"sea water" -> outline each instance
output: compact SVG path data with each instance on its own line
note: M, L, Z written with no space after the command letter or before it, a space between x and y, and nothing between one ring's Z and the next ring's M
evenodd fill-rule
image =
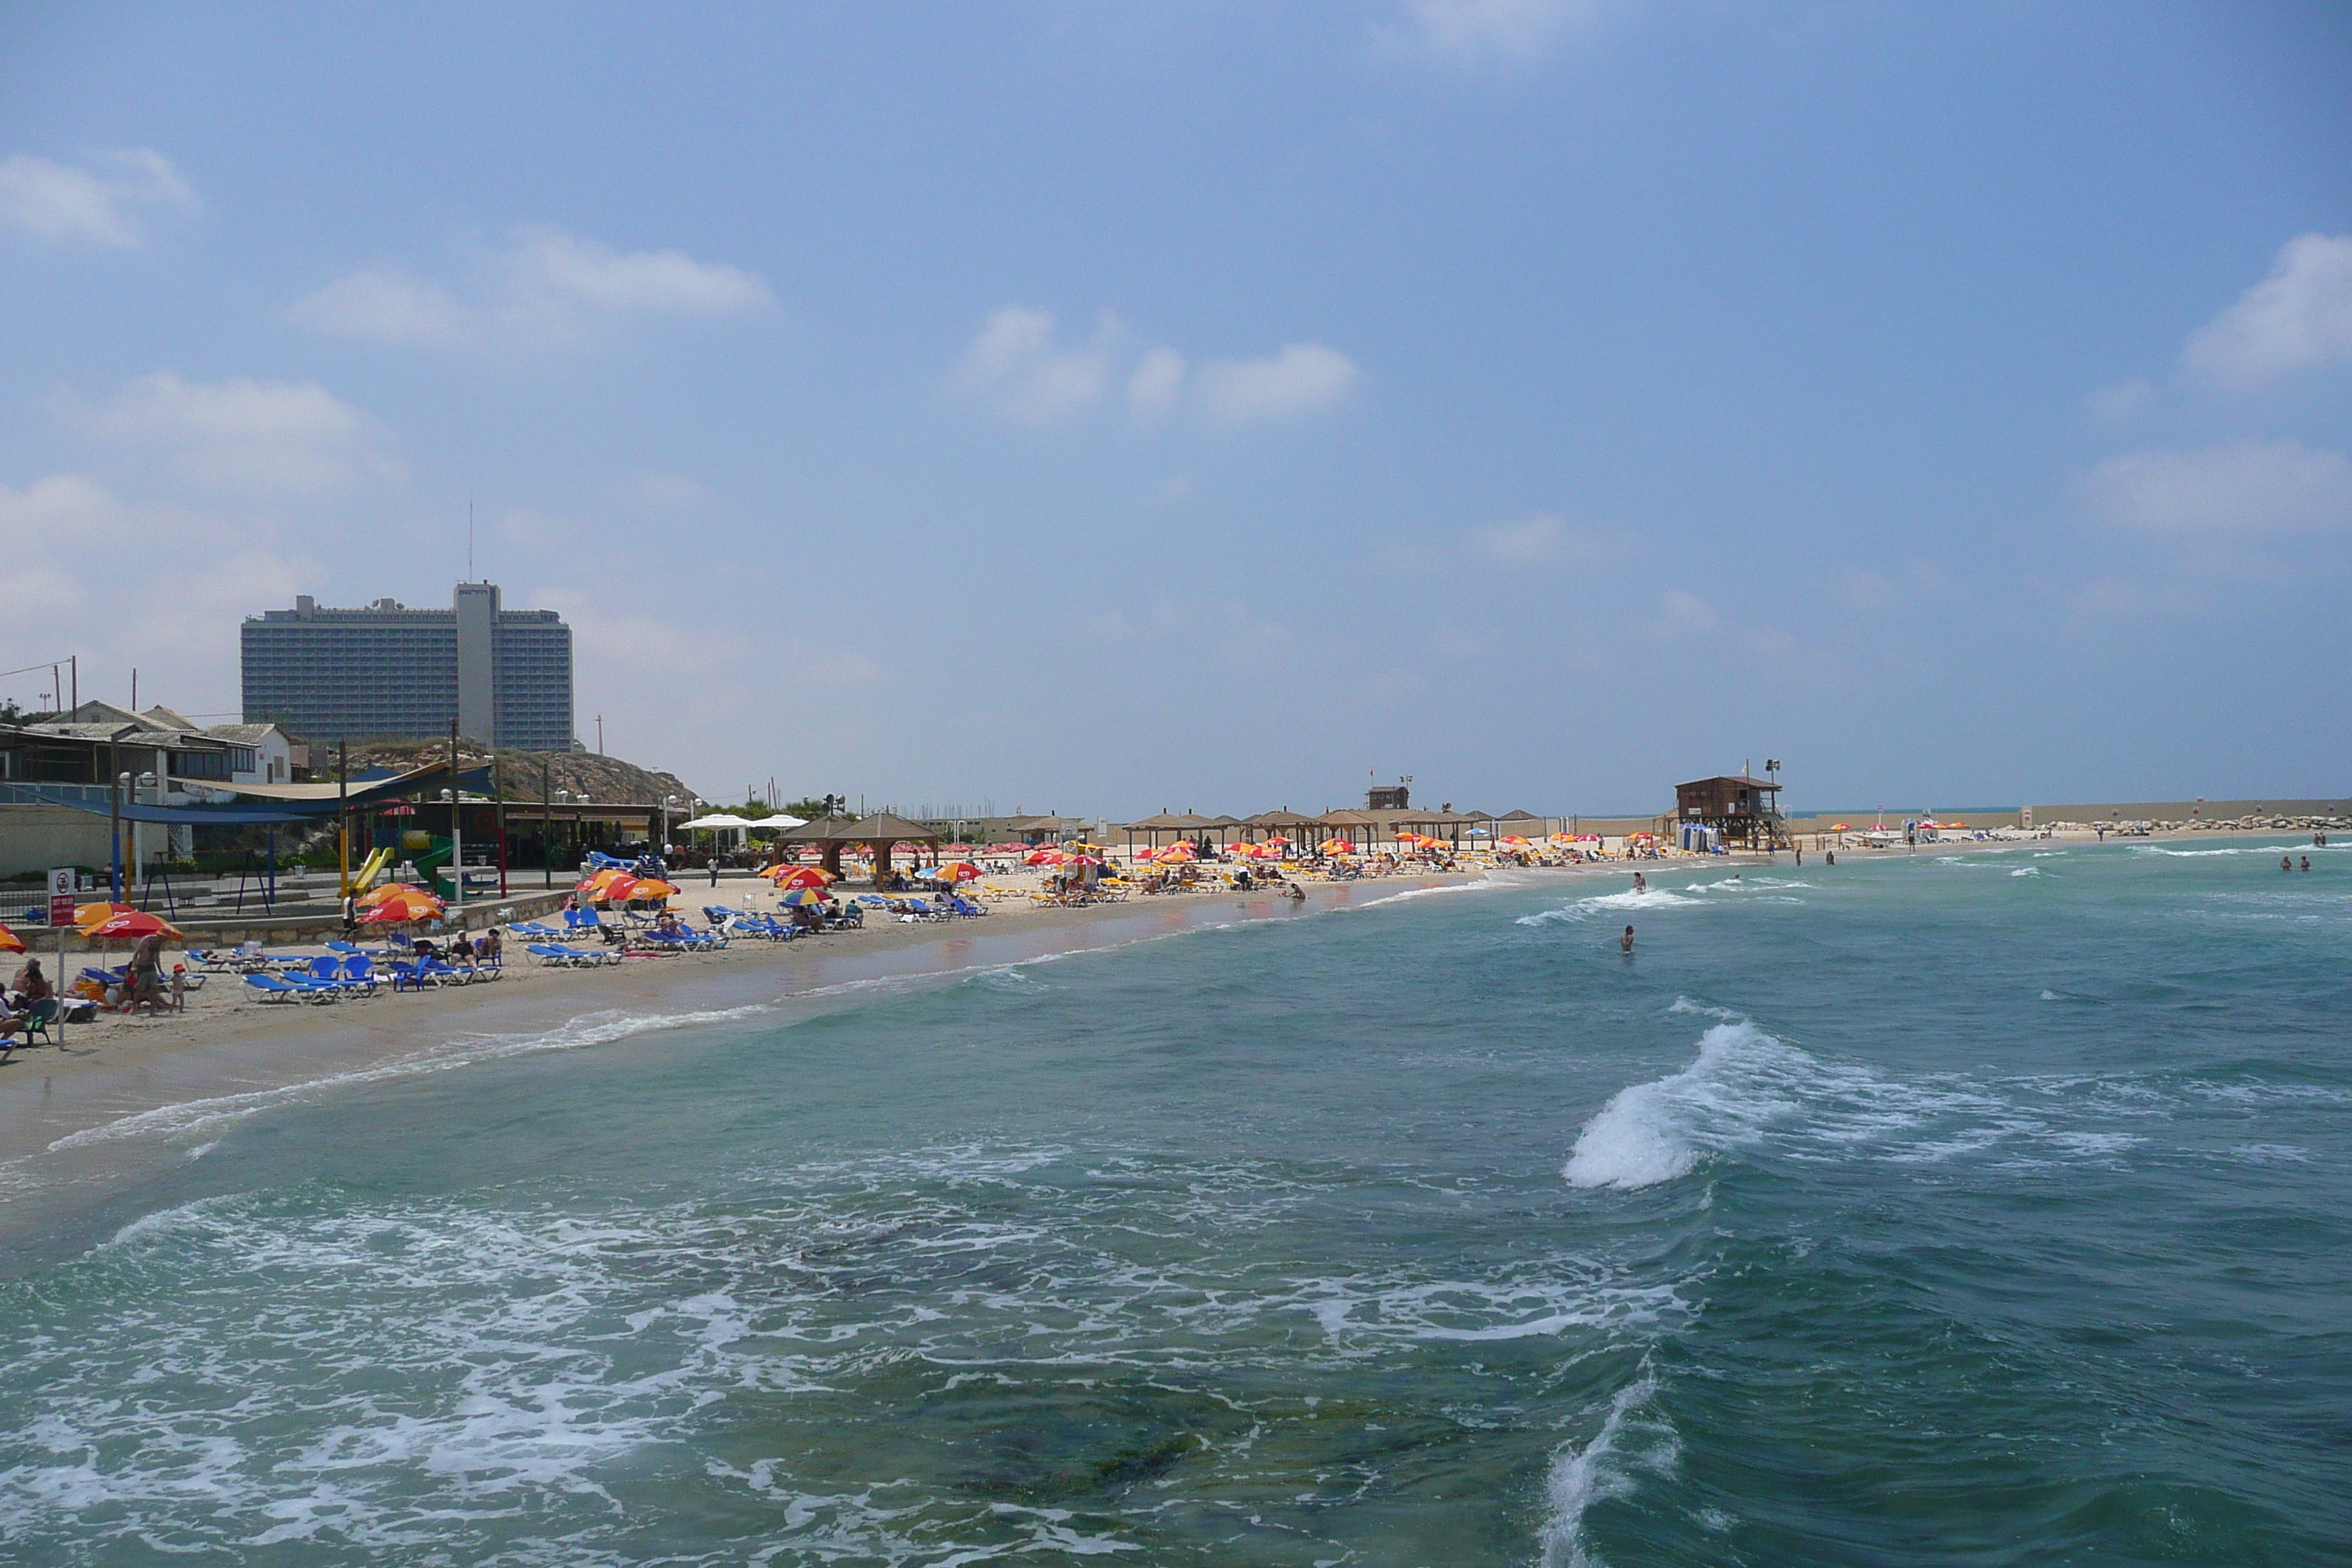
M2335 1563L2352 1555L2352 859L2313 850L2314 872L2279 873L2275 843L2055 847L1649 874L1650 885L1530 876L887 989L815 1016L786 1007L601 1023L437 1072L130 1126L118 1135L177 1140L184 1163L110 1238L0 1285L0 1538L10 1563Z

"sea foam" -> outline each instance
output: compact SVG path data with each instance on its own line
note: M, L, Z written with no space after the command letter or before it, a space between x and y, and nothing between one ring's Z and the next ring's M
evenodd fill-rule
M1629 1496L1635 1489L1635 1468L1671 1475L1679 1458L1680 1440L1662 1418L1642 1416L1659 1391L1655 1377L1646 1375L1616 1394L1598 1432L1583 1446L1567 1445L1555 1454L1547 1479L1548 1515L1541 1535L1543 1568L1598 1568L1600 1559L1588 1550L1584 1537L1584 1515L1596 1503Z
M1574 1187L1642 1188L1685 1176L1708 1151L1744 1140L1800 1108L1793 1086L1807 1075L1812 1058L1785 1045L1748 1021L1719 1023L1704 1032L1697 1058L1675 1074L1622 1089L1584 1126L1561 1174Z

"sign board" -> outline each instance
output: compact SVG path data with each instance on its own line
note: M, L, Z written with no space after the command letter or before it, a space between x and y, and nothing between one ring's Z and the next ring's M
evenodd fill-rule
M53 868L48 875L48 898L47 924L54 929L60 929L73 925L75 915L75 870L71 868Z

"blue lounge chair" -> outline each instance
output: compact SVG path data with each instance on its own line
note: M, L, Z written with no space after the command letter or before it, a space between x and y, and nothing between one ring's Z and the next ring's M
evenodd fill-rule
M259 993L264 1002L294 1002L332 1000L339 988L302 983L271 974L256 973L244 976L246 985Z

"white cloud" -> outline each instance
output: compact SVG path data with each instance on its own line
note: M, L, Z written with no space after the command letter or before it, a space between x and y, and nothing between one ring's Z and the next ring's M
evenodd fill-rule
M647 473L638 477L631 488L636 500L646 506L662 510L672 510L691 506L708 498L708 491L704 486L690 477L682 474Z
M1183 354L1164 344L1136 355L1131 335L1114 313L1102 311L1092 337L1079 345L1062 342L1051 310L1007 305L988 316L949 376L950 386L1010 419L1040 426L1067 422L1102 405L1123 370L1128 407L1138 420L1153 420L1189 404L1213 425L1223 426L1304 416L1341 403L1351 394L1359 371L1348 356L1318 343L1292 343L1265 360L1212 363L1192 373Z
M2294 441L2247 439L2191 451L2144 450L2125 454L2100 465L2083 480L2082 493L2094 514L2111 525L2179 538L2218 538L2330 531L2352 526L2352 464L2336 452L2308 448Z
M128 384L101 404L75 411L90 434L118 445L163 453L174 474L196 484L250 492L320 492L402 479L402 470L389 455L390 433L378 420L316 384L233 379L215 384L192 383L171 372L158 372Z
M0 559L22 559L52 552L60 541L70 539L79 547L107 548L138 537L134 513L103 487L81 475L59 474L41 479L17 491L0 484Z
M1622 553L1622 542L1571 524L1556 515L1538 512L1520 519L1469 529L1466 536L1473 550L1487 559L1506 565L1536 566L1562 562L1574 556L1589 560L1607 560Z
M2313 233L2290 240L2280 251L2268 276L2189 339L2182 353L2182 368L2230 392L2247 393L2288 374L2352 361L2352 236L2327 236Z
M184 710L226 711L236 706L237 626L242 616L317 584L320 569L311 561L280 554L257 536L254 520L242 506L231 517L166 503L129 503L86 476L57 473L16 490L0 485L0 611L19 626L53 626L61 648L82 654L82 690L87 695L135 663L142 668L142 691ZM77 615L69 625L55 619L61 614Z
M1069 350L1055 343L1055 317L1046 310L1008 305L990 314L952 374L954 386L982 400L1004 416L1033 425L1057 424L1100 403L1110 377L1108 345L1118 336L1117 320L1105 313L1094 344Z
M1223 426L1296 417L1334 406L1350 396L1359 373L1356 365L1344 353L1312 342L1287 344L1270 359L1214 363L1203 367L1200 377L1205 407L1212 421Z
M1606 7L1602 0L1411 0L1399 21L1375 26L1374 45L1382 53L1454 68L1496 65L1523 67L1540 61L1566 32L1591 25Z
M2155 389L2145 379L2131 379L2099 388L2092 393L2087 401L2092 414L2103 422L2113 424L2125 423L2147 408L2155 398Z
M156 207L193 213L198 205L194 190L161 153L145 148L117 151L97 156L91 167L77 167L19 153L0 163L0 224L48 241L78 240L115 248L135 247L144 238L140 209Z
M1165 346L1153 349L1142 356L1128 380L1127 395L1131 408L1141 417L1156 417L1171 408L1182 392L1187 368L1183 354Z
M373 267L352 272L296 302L289 315L297 323L331 335L361 338L394 345L454 343L467 333L468 310L444 289L392 268Z
M1723 626L1722 616L1710 605L1685 589L1668 589L1662 596L1660 616L1651 628L1656 635L1668 637L1700 636L1715 632Z
M392 344L558 347L582 342L630 319L659 316L715 318L750 313L772 305L772 295L758 275L729 264L700 262L677 249L620 253L598 242L543 228L515 229L504 248L475 258L473 286L462 293L388 265L364 267L296 301L288 313L294 322L325 333Z
M675 249L619 254L598 243L548 230L518 230L513 247L501 259L509 282L501 315L509 321L540 321L551 316L567 318L579 311L719 317L757 310L773 302L764 282L750 272L728 264L698 262Z

